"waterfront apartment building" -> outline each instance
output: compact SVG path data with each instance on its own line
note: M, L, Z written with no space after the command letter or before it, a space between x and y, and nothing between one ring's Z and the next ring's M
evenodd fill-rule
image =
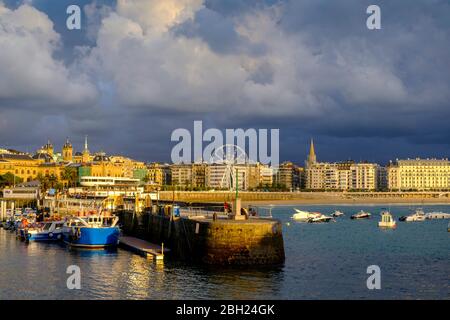
M216 189L223 189L228 190L236 188L236 178L238 179L237 183L239 190L247 190L249 187L249 171L246 165L240 165L228 166L225 164L216 164L212 163L214 164L209 164L206 168L206 184L209 188Z
M192 187L195 189L203 189L207 186L206 177L207 164L205 163L193 163L192 166Z
M273 178L273 184L276 186L282 187L291 191L300 189L301 184L301 180L303 169L299 167L291 162L282 162L279 166L275 171Z
M387 168L388 186L389 190L395 191L400 190L409 191L446 190L450 190L450 163L448 159L422 159L419 158L415 159L397 160L389 164Z
M271 187L273 184L273 178L274 170L270 167L265 165L261 165L260 167L259 176L259 186L266 187Z
M358 190L373 191L378 189L377 178L379 165L372 163L355 163L350 166L351 175L351 179L349 185L350 189L354 190Z
M182 187L192 187L192 164L186 164L180 163L182 164L173 164L170 166L171 174L171 184L175 186Z
M170 185L172 180L171 179L171 169L169 164L153 163L151 163L147 165L147 173L148 183L154 185L158 187L165 185Z
M350 160L348 161L334 163L324 162L317 162L313 141L311 141L310 150L308 157L305 163L306 166L305 171L305 188L309 190L350 190L373 191L377 189L378 179L378 165L373 163L356 163Z
M233 165L208 163L179 164L174 164L170 165L172 184L183 188L202 189L235 189L236 169L238 170L238 182L240 190L253 190L263 186L272 186L273 180L273 170L267 166L259 163L253 164L241 164Z

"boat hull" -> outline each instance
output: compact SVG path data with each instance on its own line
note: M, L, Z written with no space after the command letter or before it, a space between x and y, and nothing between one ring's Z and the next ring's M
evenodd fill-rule
M368 219L372 216L351 216L351 219L357 220L364 219Z
M390 223L383 222L379 222L378 225L381 228L396 228L396 223L394 222L388 222Z
M40 232L36 233L28 233L28 241L58 241L62 240L62 232Z
M65 228L63 232L63 241L67 244L74 247L87 248L95 249L109 247L114 247L118 245L120 232L118 227L106 227L98 228L82 227L77 228L77 232L73 232L73 229L69 228Z

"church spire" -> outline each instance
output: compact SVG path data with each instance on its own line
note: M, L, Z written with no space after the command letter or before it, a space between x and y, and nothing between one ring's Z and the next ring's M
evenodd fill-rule
M307 156L306 166L308 167L317 162L314 145L313 139L311 138L310 144L310 148L308 158Z
M88 149L88 137L89 136L85 135L85 139L84 150L87 151Z
M313 139L311 137L310 145L310 149L309 156L310 158L314 158L316 157L315 152Z
M85 142L84 149L82 153L82 161L83 163L87 163L90 162L90 153L88 149L88 137L86 134L85 138Z

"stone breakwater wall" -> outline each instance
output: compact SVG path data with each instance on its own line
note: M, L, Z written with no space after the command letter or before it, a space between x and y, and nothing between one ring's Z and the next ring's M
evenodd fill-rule
M228 265L273 265L282 264L285 259L284 246L281 223L274 219L252 219L239 221L226 219L188 218L173 217L151 214L150 212L136 213L129 211L122 211L118 213L125 234L133 236L159 244L163 243L166 247L170 248L172 258L209 264Z

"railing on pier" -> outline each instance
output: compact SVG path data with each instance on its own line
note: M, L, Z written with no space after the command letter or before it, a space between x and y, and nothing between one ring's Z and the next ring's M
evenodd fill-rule
M180 216L188 218L191 217L199 217L201 216L207 218L213 218L215 214L219 218L228 218L228 216L232 212L225 212L224 207L222 206L218 206L216 207L207 207L209 208L201 207L186 207L180 208ZM263 207L265 206L259 206L257 207L252 207L248 213L249 217L254 218L261 218L272 219L272 211L273 207L271 206Z

